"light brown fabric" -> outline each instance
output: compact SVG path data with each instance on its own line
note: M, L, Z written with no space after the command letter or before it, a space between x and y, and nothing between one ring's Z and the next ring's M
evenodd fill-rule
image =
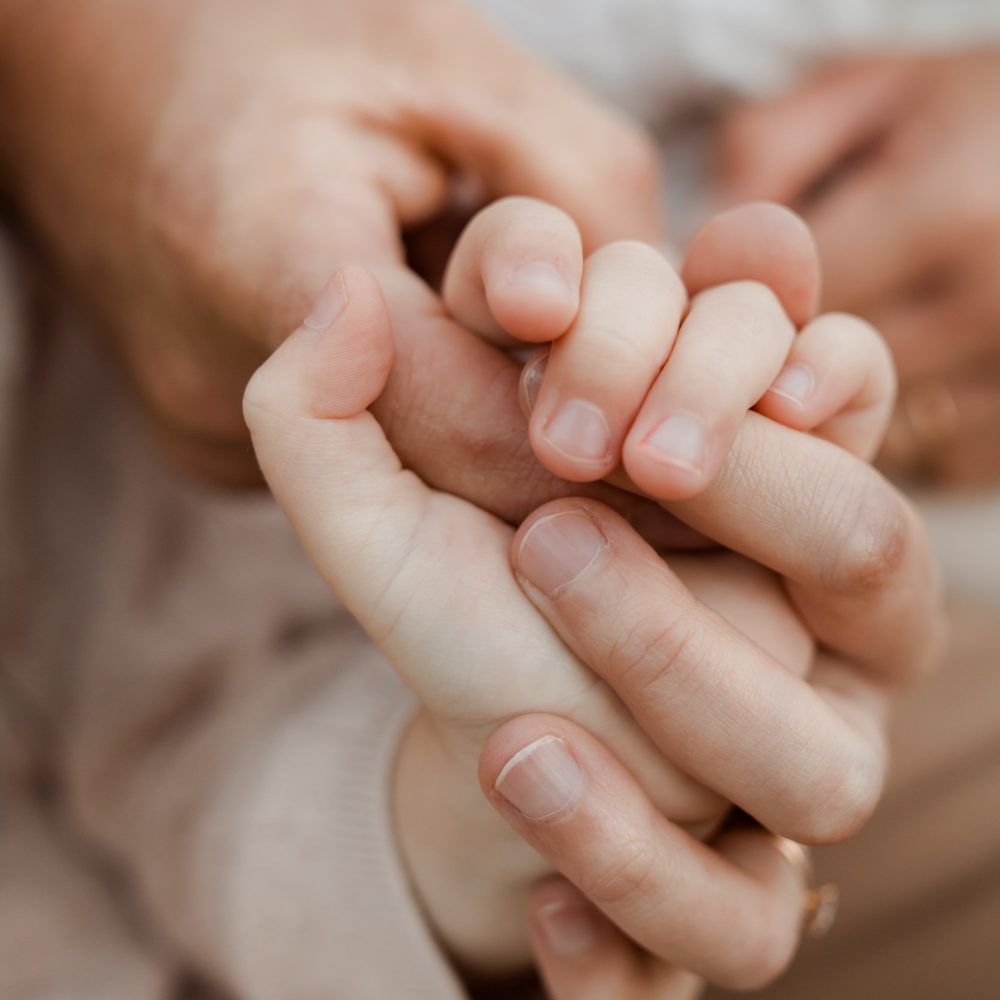
M36 316L23 309L24 274L6 287L0 341L3 388L0 411L4 605L0 669L0 747L3 751L0 853L0 916L0 956L23 950L25 933L9 917L30 905L61 915L38 942L38 963L0 985L0 998L89 996L73 964L47 963L52 982L35 981L47 954L92 951L70 932L82 921L92 934L93 996L158 1000L179 966L189 962L242 1000L317 1000L404 997L446 1000L462 993L411 895L392 833L389 792L395 748L413 709L410 696L312 571L286 522L267 493L237 494L200 489L171 475L150 451L139 415L95 341L60 315ZM51 826L53 843L25 854L22 815ZM102 885L119 882L132 894L137 916L115 911ZM110 959L128 924L147 933L146 944L121 948L122 970ZM144 985L117 986L136 967L147 970ZM44 880L30 878L60 852ZM91 851L107 868L91 868Z

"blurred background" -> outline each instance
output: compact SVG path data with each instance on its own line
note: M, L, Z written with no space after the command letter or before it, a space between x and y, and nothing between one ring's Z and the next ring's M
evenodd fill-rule
M824 309L854 311L871 320L889 340L900 372L900 399L880 466L906 488L930 526L954 620L946 667L904 700L894 731L895 768L885 801L860 839L816 854L819 874L840 886L842 902L836 926L822 942L807 942L789 975L763 995L780 1000L993 1000L1000 992L1000 317L1000 1L986 0L476 0L474 5L525 47L648 126L662 149L668 238L676 250L713 209L754 198L780 201L800 211L813 228L825 268ZM213 659L225 643L218 622L266 615L273 592L240 581L210 612L184 589L192 567L180 571L175 556L198 538L198 573L212 575L228 539L267 538L264 548L241 566L281 565L289 545L260 500L233 511L224 493L170 479L141 453L139 428L114 423L115 390L94 358L76 342L47 334L62 365L56 378L34 374L35 354L8 341L0 342L0 389L25 404L0 420L8 468L21 469L23 428L58 428L63 463L33 485L62 500L61 515L23 510L21 471L0 479L15 530L4 539L0 689L0 762L9 793L0 802L0 956L0 1000L111 998L210 1000L217 988L165 967L156 916L139 911L127 880L66 818L83 808L83 828L109 844L146 809L139 785L198 772L203 748L224 737L198 731L183 713L227 696L228 673ZM165 634L188 639L199 678L174 691L156 731L198 732L192 751L170 762L154 757L122 785L121 755L146 753L139 730L115 744L98 719L113 699L129 714L129 667ZM3 201L0 327L49 331L82 328L102 313L85 297L53 287L41 240L12 195ZM165 898L186 872L168 838L185 838L184 820L169 819L169 802L162 817L143 816L151 837L164 837L163 864L143 876ZM110 447L74 440L83 419L114 425L107 440L135 458L125 499L103 481ZM325 597L322 589L302 584L304 618L265 640L315 669L305 648ZM11 656L30 618L40 629L49 671L28 677ZM128 526L137 506L156 511L162 529L154 542L90 527L97 522ZM104 256L72 248L75 269L129 300ZM31 21L31 6L0 0L0 49ZM110 579L93 581L78 567L96 553L127 570L134 593ZM101 665L98 682L76 688L67 667L78 655ZM76 224L68 198L43 200L45 225ZM143 128L135 94L115 82L122 120ZM67 803L52 776L66 768L86 789ZM140 65L158 41L138 16L140 39L131 58ZM253 706L229 720L226 738L254 730ZM74 624L82 609L104 621L99 641ZM239 648L256 665L262 634L248 626ZM89 226L114 225L116 197L112 191ZM45 585L45 602L27 608L27 580ZM62 705L83 705L71 734L63 730ZM81 65L98 66L104 54L92 46ZM8 74L0 50L0 110ZM189 291L168 283L168 302ZM59 572L40 574L56 552ZM38 941L53 942L38 964ZM81 134L93 123L75 115Z

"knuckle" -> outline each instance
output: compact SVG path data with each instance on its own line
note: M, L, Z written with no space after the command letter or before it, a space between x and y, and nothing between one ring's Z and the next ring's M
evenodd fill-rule
M662 607L641 620L634 626L624 630L612 647L607 661L610 681L617 690L627 692L630 697L647 698L654 692L659 696L663 695L665 686L697 656L697 630L685 615L679 615L664 621Z
M795 334L795 329L776 293L764 283L753 280L739 280L702 291L694 298L691 313L702 312L706 317L723 318L738 330L742 330L742 338L757 343L770 343L781 344L785 352L790 346Z
M660 250L648 243L639 240L623 239L606 244L590 256L590 267L598 267L604 274L613 275L620 291L627 289L641 294L660 309L668 309L687 302L687 290L680 276Z
M883 387L881 393L888 400L894 399L897 387L897 378L895 362L891 349L879 330L866 320L853 314L841 312L831 312L818 317L810 326L814 326L831 341L842 343L848 339L852 341L864 358L869 378Z
M821 566L821 578L833 591L862 598L883 593L897 581L908 563L920 523L903 499L872 472L866 469L863 483L845 496L837 494L830 498L840 506L840 514L833 517L834 531Z
M620 260L626 265L639 271L644 278L661 278L664 272L671 269L664 256L650 244L639 240L623 239L608 243L591 255L599 260L603 258L614 258Z
M776 293L767 285L760 281L747 279L728 282L721 286L707 289L697 295L699 300L711 302L721 299L746 310L762 313L777 313L784 315L783 307Z
M871 817L881 797L885 772L872 754L860 753L826 767L816 779L810 783L809 801L802 806L802 826L789 834L796 840L815 845L824 845L838 843L849 839L861 830Z
M494 238L502 241L520 238L522 234L547 236L553 238L564 238L568 236L577 236L577 227L571 216L555 205L530 196L507 196L484 209L477 218L490 230Z
M636 839L618 844L608 859L603 861L597 869L580 882L580 889L598 905L616 905L645 895L653 889L655 878L655 854L646 840Z

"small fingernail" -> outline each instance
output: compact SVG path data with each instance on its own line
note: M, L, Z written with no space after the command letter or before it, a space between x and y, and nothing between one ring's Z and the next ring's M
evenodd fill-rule
M585 400L569 400L563 404L549 420L545 426L543 433L550 445L570 459L591 462L605 460L610 456L611 436L607 420L599 408Z
M538 907L537 914L538 922L548 944L552 951L561 955L573 955L582 953L593 947L600 933L601 925L596 913L584 904L567 903L560 901L553 901Z
M555 265L547 261L528 261L519 265L510 272L509 280L521 293L561 301L565 300L572 294L573 290L567 278Z
M546 349L532 356L523 368L519 384L520 402L522 411L525 417L529 418L533 410L543 381L549 355L549 351Z
M607 541L590 517L580 511L567 511L540 518L526 533L519 546L516 560L519 573L536 588L551 597L582 576L607 546Z
M553 735L547 735L536 740L513 755L501 771L494 784L494 789L527 819L537 821L546 819L566 810L577 800L584 784L583 773L563 740Z
M332 325L343 311L348 301L347 291L342 272L336 271L324 287L317 298L309 314L303 322L303 326L314 331L324 331Z
M799 405L803 405L815 386L815 379L812 370L805 365L797 364L785 368L779 375L770 388L770 392L785 398Z
M668 418L658 425L646 438L644 442L645 448L661 461L693 471L700 471L705 459L705 431L701 420L692 414L680 413Z

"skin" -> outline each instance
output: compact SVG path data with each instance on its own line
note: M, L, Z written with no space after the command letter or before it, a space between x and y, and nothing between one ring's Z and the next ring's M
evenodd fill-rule
M398 455L429 482L509 521L518 521L540 502L569 493L524 446L516 398L518 365L449 318L439 298L404 265L401 230L434 217L448 203L448 180L456 170L473 175L488 195L516 191L546 197L576 218L588 249L624 236L656 238L658 166L643 135L525 59L454 2L255 4L253 18L234 0L151 7L133 0L103 0L88 4L7 0L0 5L1 123L5 140L0 170L5 192L53 261L96 312L131 375L165 452L187 470L219 482L246 483L254 477L238 405L247 376L304 311L332 268L344 260L362 261L379 280L383 318L392 323L397 355L376 409ZM649 538L676 537L671 518L650 519L652 504L598 483L572 491L595 498L644 525ZM729 606L758 609L764 585L759 581ZM911 538L904 529L892 548L906 554ZM459 52L441 42L459 33L465 41ZM386 23L401 25L395 34L373 30ZM844 580L871 563L841 569ZM745 582L746 565L732 579Z
M951 485L983 485L1000 475L1000 340L996 333L1000 312L997 277L1000 258L1000 199L994 182L1000 167L1000 138L992 98L1000 84L1000 51L987 49L934 58L878 59L836 67L787 97L738 110L724 127L720 152L721 185L727 199L768 198L796 206L815 233L824 267L824 307L854 311L872 321L886 337L896 357L904 404L888 443L885 461L895 472L928 474Z
M239 405L246 382L268 353L299 321L337 264L362 263L378 274L392 311L398 348L397 368L381 406L395 446L430 479L508 517L520 517L542 497L560 495L554 481L514 451L493 403L502 381L516 382L517 367L446 322L438 296L406 266L401 234L445 212L456 176L476 179L483 198L518 192L549 199L573 214L593 244L620 237L657 238L659 170L653 147L643 132L524 55L459 0L291 0L247 4L234 0L187 0L158 6L137 0L0 0L0 132L0 184L54 263L93 309L128 371L161 445L176 464L199 477L230 484L260 483ZM437 386L459 380L470 389L460 428ZM513 470L505 481L483 475L497 465Z
M399 751L396 810L403 849L431 920L461 962L497 970L525 960L521 910L543 868L520 848L522 836L659 962L680 966L728 984L755 985L776 974L792 952L797 922L788 916L789 874L765 851L767 871L729 860L720 868L679 824L707 836L733 800L767 825L800 840L824 842L848 836L862 824L878 797L884 769L883 715L890 690L920 669L941 625L924 542L902 499L861 461L829 442L749 412L717 479L680 509L710 535L729 534L735 547L755 548L755 559L780 563L831 639L817 656L794 608L758 576L735 606L762 600L738 627L713 610L703 580L726 579L725 563L698 577L699 560L733 556L672 557L666 565L617 513L588 499L559 500L534 513L517 533L454 497L433 491L402 467L367 405L377 397L392 364L387 311L370 274L353 268L335 277L343 311L324 329L301 328L252 379L244 404L263 470L321 573L381 646L426 708ZM587 814L574 807L565 840L552 840L554 826L504 807L499 772L533 741L556 732L594 780L625 765L638 781L618 804L604 791ZM656 921L640 877L603 896L600 889L621 865L662 878L682 857L690 860L693 893L700 873L744 889L749 903L732 928L745 950L706 940L679 954ZM596 556L574 569L572 553L528 552L541 528L563 518L601 538ZM870 608L868 626L896 622L879 649L870 638L860 663L848 656L862 606ZM514 841L477 794L472 779L483 751L480 778L488 797L520 834ZM760 924L749 900L778 891L774 920ZM884 531L893 551L891 566L882 559ZM442 829L442 812L465 819ZM760 529L776 513L781 532ZM567 579L553 580L552 566L565 568ZM789 757L790 744L810 751Z

